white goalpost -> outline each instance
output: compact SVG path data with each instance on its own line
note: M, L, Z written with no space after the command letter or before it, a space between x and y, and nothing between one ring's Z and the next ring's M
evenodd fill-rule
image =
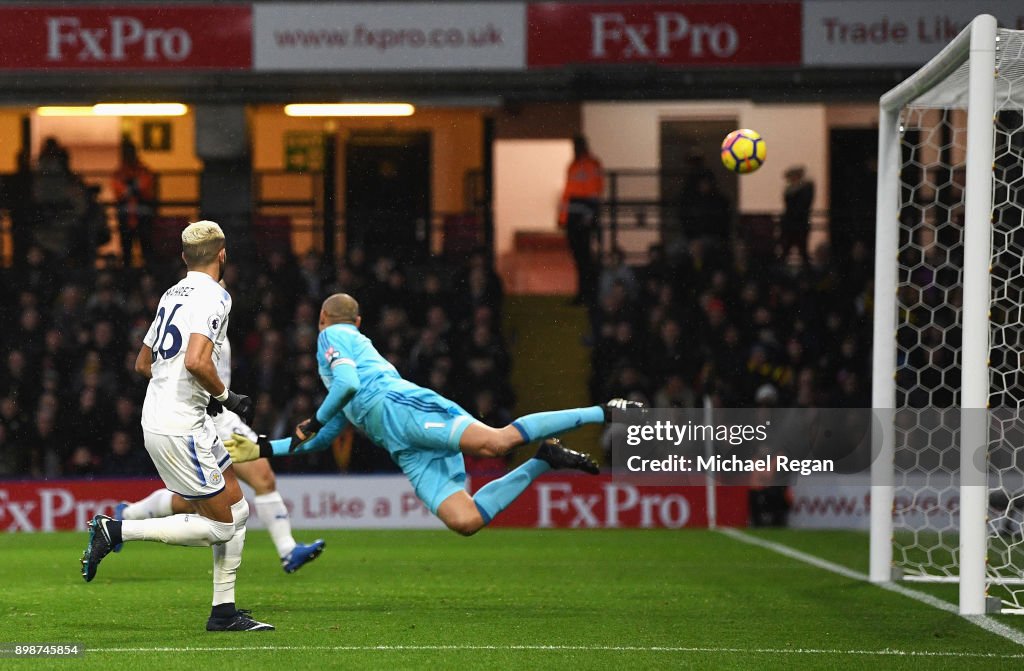
M898 579L959 582L960 613L981 614L998 606L1004 612L1024 612L1024 306L1024 48L1024 32L999 29L993 16L980 15L930 62L880 99L872 402L880 419L872 462L870 579L876 583Z

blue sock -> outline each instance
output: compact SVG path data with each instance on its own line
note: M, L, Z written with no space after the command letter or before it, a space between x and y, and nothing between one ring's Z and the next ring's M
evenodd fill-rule
M531 458L504 476L485 485L474 495L473 499L486 524L515 500L530 484L533 480L551 469L550 464L535 458Z
M599 405L590 407L544 412L530 414L517 419L512 423L523 437L525 443L554 436L586 424L604 422L604 409Z

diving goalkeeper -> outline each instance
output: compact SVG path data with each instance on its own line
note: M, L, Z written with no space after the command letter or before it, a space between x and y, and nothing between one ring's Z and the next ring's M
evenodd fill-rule
M609 422L612 409L640 408L640 403L618 399L603 405L525 415L500 430L476 421L463 408L435 392L406 381L359 330L361 323L358 302L347 294L334 294L324 301L320 315L317 354L320 375L329 393L313 417L298 425L291 437L271 441L261 436L257 442L235 433L225 444L235 464L264 457L285 456L327 449L347 424L351 424L387 450L411 482L419 499L453 531L468 536L476 533L516 499L540 475L552 469L568 468L598 474L598 467L587 455L565 448L555 436L584 424ZM504 476L483 486L472 498L467 492L463 453L485 457L501 457L520 446L536 440L542 441L535 456Z

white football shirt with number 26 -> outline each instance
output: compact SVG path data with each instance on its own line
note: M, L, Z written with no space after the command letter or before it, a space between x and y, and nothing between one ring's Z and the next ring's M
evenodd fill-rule
M186 277L165 292L160 300L156 316L144 338L144 344L153 350L152 377L148 386L142 414L142 427L149 432L167 435L187 435L202 428L206 417L205 410L211 396L185 368L185 355L191 334L198 333L213 341L213 362L219 361L222 345L226 337L228 320L232 303L229 293L205 273L188 272Z

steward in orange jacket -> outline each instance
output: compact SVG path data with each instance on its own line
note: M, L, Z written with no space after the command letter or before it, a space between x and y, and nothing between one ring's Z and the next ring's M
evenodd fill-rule
M559 226L567 229L568 242L577 268L577 294L573 302L579 304L590 302L595 295L597 280L597 260L593 247L593 240L599 232L598 219L600 201L604 191L603 168L599 160L590 153L587 141L583 136L575 136L574 141L574 160L569 166L559 212Z

